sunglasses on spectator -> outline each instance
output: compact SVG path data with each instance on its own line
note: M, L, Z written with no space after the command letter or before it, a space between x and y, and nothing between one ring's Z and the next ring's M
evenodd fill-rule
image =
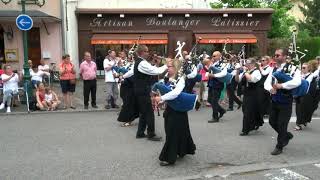
M277 54L275 54L275 57L279 57L283 55Z

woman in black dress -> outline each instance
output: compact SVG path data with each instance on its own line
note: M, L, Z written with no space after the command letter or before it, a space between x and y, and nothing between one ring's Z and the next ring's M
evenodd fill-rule
M236 76L236 80L240 82L242 86L243 90L243 104L242 108L243 114L243 127L240 136L244 136L248 135L250 131L254 130L258 130L257 129L264 124L262 117L260 115L260 109L259 100L257 97L259 93L258 88L258 83L261 78L261 74L257 66L255 59L249 58L246 62L246 64L244 68L246 69L240 76L238 71Z
M139 116L135 102L135 98L133 88L133 72L134 62L130 61L126 64L126 69L129 71L123 75L120 88L120 96L123 102L117 121L124 123L120 126L124 127L131 126L132 121L139 117ZM131 58L128 59L131 60Z
M176 111L167 105L163 115L165 121L164 121L166 137L166 140L159 157L161 167L164 166L173 165L176 161L178 155L181 158L188 154L195 154L196 147L193 141L190 131L188 119L188 112L180 112ZM160 97L156 97L155 100L157 103L175 99L183 90L185 86L185 79L186 78L182 77L178 79L176 84L172 86L172 91ZM168 68L169 81L176 79L177 73L181 66L180 62L177 60L167 62Z
M309 82L310 86L307 94L303 96L296 99L296 114L297 116L296 127L293 129L297 131L302 130L303 126L307 127L307 123L310 123L312 119L312 116L314 112L318 107L317 92L317 80L319 72L317 69L318 67L318 62L314 60L303 64L302 67L302 77Z

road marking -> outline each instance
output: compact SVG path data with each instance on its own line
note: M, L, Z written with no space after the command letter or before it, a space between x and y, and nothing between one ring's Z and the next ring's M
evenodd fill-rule
M291 117L290 120L290 122L296 122L297 118L298 117ZM320 117L316 117L312 118L312 120L319 120L320 118ZM269 119L268 118L264 118L264 122L267 122L265 123L269 122Z
M299 174L295 172L285 168L281 168L283 169L280 169L280 173L282 173L278 175L274 175L270 173L264 175L264 176L269 178L271 180L309 180L309 178Z
M320 168L320 164L314 164L314 166L315 166L319 168Z

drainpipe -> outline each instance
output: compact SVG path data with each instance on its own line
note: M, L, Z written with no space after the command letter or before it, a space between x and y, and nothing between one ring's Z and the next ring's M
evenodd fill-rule
M62 44L63 54L67 53L66 52L66 42L65 27L65 21L64 6L64 0L60 0L60 6L61 22L61 30L62 40Z

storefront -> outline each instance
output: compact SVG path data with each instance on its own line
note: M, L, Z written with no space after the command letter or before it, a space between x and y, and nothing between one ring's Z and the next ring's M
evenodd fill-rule
M78 21L79 58L86 51L94 52L97 62L103 60L107 50L114 49L117 51L129 49L136 40L141 36L140 44L147 44L151 50L165 56L174 57L178 41L185 42L184 50L189 51L195 43L201 36L200 45L197 51L207 50L209 54L214 50L222 50L223 45L227 40L229 50L239 50L243 44L246 44L247 49L251 54L262 55L266 53L268 44L267 33L271 26L271 21L272 9L225 9L213 10L179 9L180 10L168 9L85 9L81 8L76 10Z

